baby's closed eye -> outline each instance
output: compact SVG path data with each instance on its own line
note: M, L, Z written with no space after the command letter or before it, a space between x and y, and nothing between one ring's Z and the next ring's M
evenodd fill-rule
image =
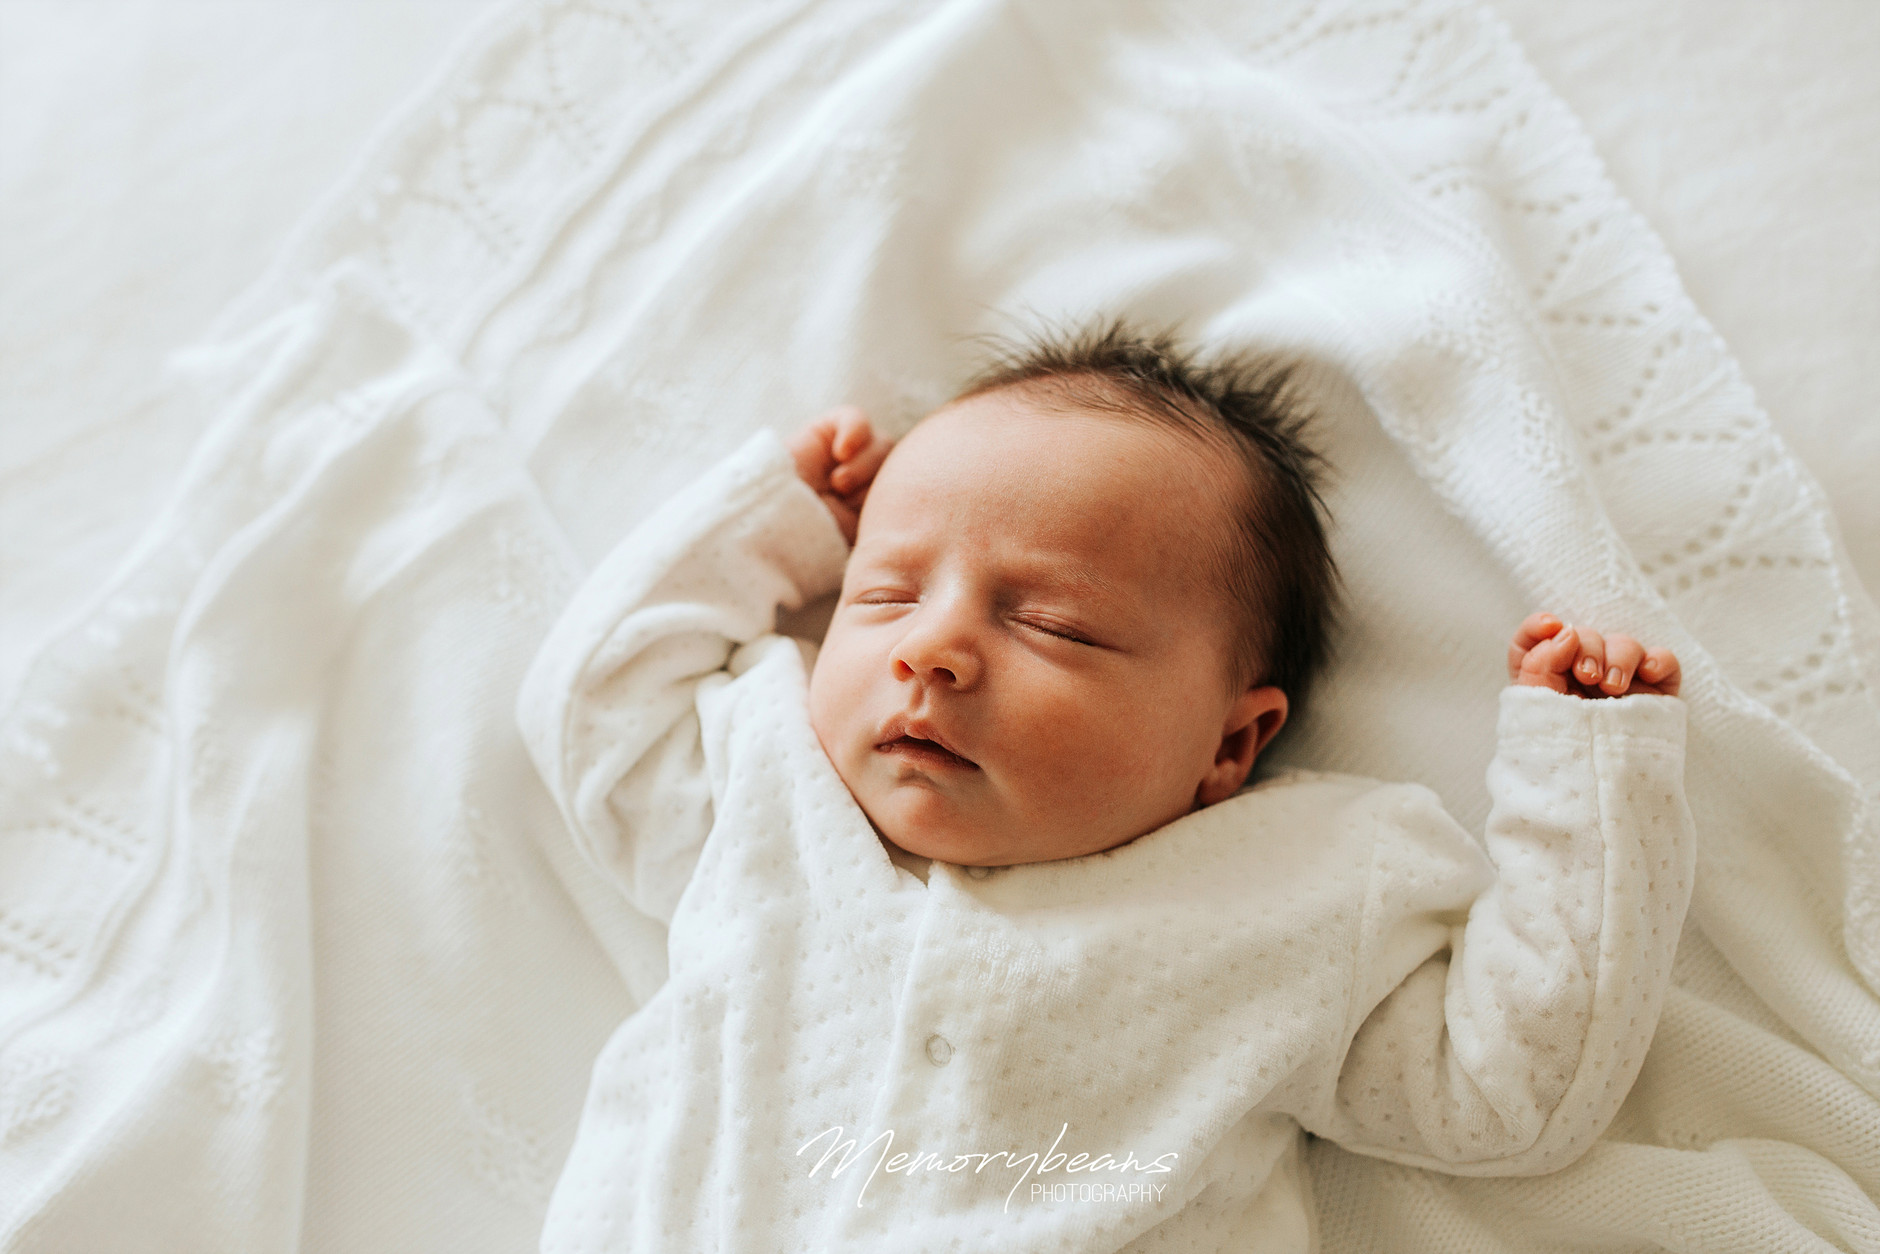
M1077 628L1046 616L1027 614L1013 617L1015 622L1042 634L1085 646L1094 646L1096 642L1085 633Z

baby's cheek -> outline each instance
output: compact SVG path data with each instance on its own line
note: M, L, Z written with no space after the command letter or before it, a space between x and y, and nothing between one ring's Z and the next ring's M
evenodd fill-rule
M1119 744L1117 756L1110 769L1129 805L1161 820L1186 812L1213 756L1219 738L1207 735L1193 713L1196 702L1179 703L1179 716L1174 708L1142 711Z
M842 754L849 723L858 707L857 694L853 692L852 673L843 666L843 658L835 640L831 638L819 654L810 676L808 704L811 724L819 742L840 773L845 771Z
M1119 800L1137 796L1159 778L1159 750L1139 727L1130 726L1127 720L1099 711L1081 711L1058 722L1055 732L1038 735L1032 741L1042 749L1042 759L1035 764L1036 778L1052 782L1055 804L1098 814L1114 812Z
M818 655L809 677L808 688L808 705L811 722L818 735L819 739L823 737L825 710L827 704L824 693L826 683L824 678L827 656L826 652Z

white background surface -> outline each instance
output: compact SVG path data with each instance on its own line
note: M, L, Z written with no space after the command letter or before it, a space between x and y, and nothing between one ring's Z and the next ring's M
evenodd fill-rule
M491 0L0 0L0 523L32 526L2 505L31 476L81 482L86 467L115 457L119 473L99 479L99 524L89 532L49 531L35 543L75 555L59 577L0 568L0 585L29 607L0 640L9 650L82 591L159 497L194 434L187 416L146 417L161 357L192 339L252 279L397 103L416 88ZM1880 5L1854 0L1773 5L1757 0L1581 0L1501 0L1496 4L1542 72L1584 119L1619 186L1665 239L1696 302L1730 343L1781 430L1825 486L1868 588L1880 586L1880 495L1867 487L1880 462L1870 355L1880 334L1880 22Z
M1880 5L1866 0L1658 0L1653 4L1622 0L1500 0L1496 4L1540 71L1584 121L1621 191L1663 237L1696 304L1729 343L1777 426L1827 489L1857 569L1870 592L1880 588L1880 494L1870 486L1880 465L1874 350L1880 343L1880 78Z
M0 414L6 415L6 466L12 466L109 417L150 383L164 353L198 334L224 303L258 275L292 225L335 180L381 119L423 80L462 29L488 6L477 0L0 0L0 348Z
M463 0L131 4L130 0L0 0L0 604L0 693L24 649L14 623L41 621L80 595L162 492L204 416L154 398L161 355L197 336L219 307L254 276L397 101L416 88L482 6ZM1539 67L1587 121L1619 184L1666 238L1696 299L1733 344L1771 409L1833 494L1872 582L1880 525L1863 485L1879 465L1863 361L1879 320L1872 288L1879 153L1869 131L1880 110L1868 69L1880 45L1880 19L1865 4L1761 6L1734 0L1671 0L1646 13L1605 0L1568 7L1536 0L1501 0ZM335 952L364 931L343 910L375 899L329 892L319 960L329 1011L343 1004L329 990L349 987L357 1005L387 1004L374 966ZM365 882L380 863L324 846L315 865L332 884ZM37 501L53 497L91 510L41 510L68 528L21 539ZM312 1177L335 1198L375 1164L342 1154L344 1171ZM308 1213L343 1224L346 1208L316 1203ZM347 1024L381 1021L355 1012Z

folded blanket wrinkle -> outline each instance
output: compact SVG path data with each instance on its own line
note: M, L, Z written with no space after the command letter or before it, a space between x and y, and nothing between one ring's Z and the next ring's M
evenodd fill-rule
M1781 442L1647 226L1615 195L1582 131L1489 12L1466 2L1091 5L1062 0L775 0L727 6L576 0L517 4L495 17L318 212L193 360L203 404L217 415L164 514L95 599L32 662L0 729L0 1245L10 1249L515 1247L536 1244L603 1045L667 972L659 902L630 900L574 841L511 716L527 664L582 579L633 525L748 435L853 399L899 431L971 370L972 336L1024 318L1113 313L1304 359L1343 478L1333 501L1356 612L1312 721L1286 733L1272 763L1423 782L1480 831L1501 621L1533 605L1669 643L1687 663L1688 793L1700 844L1694 898L1656 1040L1611 1129L1568 1170L1529 1179L1462 1179L1312 1144L1305 1158L1328 1250L1880 1249L1880 861L1876 611L1845 563L1819 492ZM1449 652L1492 659L1481 672L1432 665Z

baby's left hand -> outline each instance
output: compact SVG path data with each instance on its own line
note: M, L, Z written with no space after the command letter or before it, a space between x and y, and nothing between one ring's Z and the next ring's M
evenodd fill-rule
M1616 697L1632 693L1677 696L1680 684L1680 666L1674 654L1666 648L1646 649L1630 636L1616 635L1607 639L1589 627L1565 625L1551 614L1539 613L1525 619L1512 640L1508 654L1509 680L1516 685L1546 687L1562 694L1583 697Z
M856 539L859 515L873 481L894 442L875 432L865 412L851 404L827 412L794 435L787 444L801 479L819 495L851 545Z

